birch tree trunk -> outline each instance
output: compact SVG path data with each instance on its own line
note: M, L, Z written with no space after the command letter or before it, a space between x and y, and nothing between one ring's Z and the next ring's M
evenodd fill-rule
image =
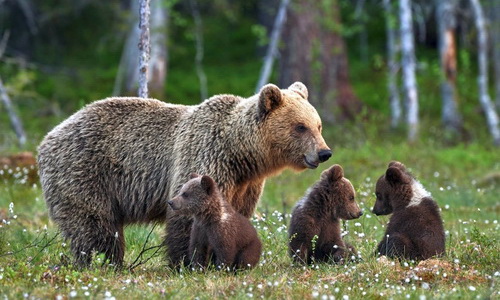
M498 116L492 103L488 91L488 58L487 53L488 49L487 44L487 32L485 26L485 21L483 11L479 0L470 0L475 16L475 23L478 33L477 37L478 49L478 65L479 71L478 78L479 98L483 111L486 116L488 128L493 139L493 143L496 145L500 145L500 133Z
M418 99L416 78L415 71L416 66L414 48L414 39L412 22L411 1L409 0L400 0L400 19L401 33L402 61L402 65L404 88L404 95L407 106L408 141L413 142L417 140L419 121L418 114L419 109L418 106Z
M148 93L153 97L162 99L164 93L165 81L167 74L167 61L168 57L167 44L167 32L169 15L168 10L163 4L163 0L151 0L151 4L152 12L150 16L151 22L150 38L151 42L150 47L150 57L148 65L148 78L149 82ZM131 0L131 28L125 43L113 91L113 95L117 96L122 95L132 95L137 93L139 77L139 60L138 58L140 54L138 46L141 32L139 27L140 7L140 1L136 0Z
M199 79L200 85L200 97L202 101L208 98L207 79L203 67L204 46L203 37L203 26L201 18L196 0L190 0L190 4L193 18L195 23L195 29L196 51L195 61L196 71Z
M396 19L393 9L392 4L390 0L384 0L383 3L386 14L386 23L387 45L388 73L388 85L391 114L391 127L394 128L398 126L401 120L401 114L402 114L400 97L397 82L397 75L399 67L400 67L396 60L397 54L399 52L396 40Z
M139 61L139 83L138 96L144 98L148 98L148 66L150 55L150 35L149 28L150 24L149 20L150 16L150 0L140 0L140 23L139 25L140 29L139 52L140 50Z
M441 68L443 76L441 84L442 104L442 121L446 130L456 133L460 132L462 128L462 119L458 109L456 86L456 75L457 71L455 33L456 27L456 22L455 11L457 3L455 0L437 0L437 6L436 17L438 24L438 34Z
M280 6L274 22L273 29L270 38L270 42L266 54L257 85L255 91L256 94L269 80L272 71L274 60L277 54L277 50L283 26L286 20L286 14L289 4L290 0L281 0Z
M12 126L15 132L21 147L25 145L26 143L26 135L23 128L21 120L18 117L13 107L7 92L5 88L1 79L0 77L0 97L5 106L6 109Z

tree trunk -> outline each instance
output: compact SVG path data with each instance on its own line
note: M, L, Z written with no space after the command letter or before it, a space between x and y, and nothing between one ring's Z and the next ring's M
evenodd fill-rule
M400 0L400 17L401 35L402 57L402 64L404 88L404 94L406 103L407 111L408 139L411 143L417 140L419 122L418 113L418 99L416 78L415 71L416 66L414 48L414 39L412 22L411 1L409 0Z
M203 62L204 51L203 36L203 26L202 21L196 1L197 0L190 0L190 4L193 18L194 19L195 27L196 52L195 61L196 71L199 79L200 85L200 97L202 101L208 98L208 94L207 81L202 62Z
M396 60L397 54L399 51L396 40L396 19L394 15L392 4L389 0L384 0L383 3L386 14L386 23L387 45L388 73L388 86L390 103L391 113L391 127L394 128L398 126L401 120L401 114L402 114L400 97L397 82L397 78L398 70L400 67Z
M463 127L462 123L462 119L458 110L458 106L456 88L456 75L457 71L455 33L456 27L455 9L457 4L455 0L438 0L436 18L438 22L438 29L439 47L441 66L443 76L441 84L441 90L443 107L442 112L442 121L446 129L454 133L460 133Z
M151 0L152 13L150 17L151 24L150 37L151 42L150 47L150 57L147 69L149 82L148 89L150 96L157 98L163 99L165 83L167 72L167 47L166 42L167 38L168 16L169 18L168 9L162 4L163 0ZM140 1L131 0L130 10L132 15L131 22L132 25L126 41L124 47L113 91L113 95L135 95L138 89L139 73L139 59L140 54L138 46L141 33L139 26L140 6Z
M150 24L149 20L150 16L150 0L141 0L140 3L140 25L139 23L140 30L139 49L140 53L139 58L139 83L138 96L144 98L148 98L148 66L150 55L150 35L149 28Z
M18 117L13 107L7 92L5 88L1 79L0 77L0 97L5 106L11 122L11 124L15 132L19 142L20 146L23 147L26 143L26 135L23 128L21 120Z
M264 62L255 91L256 94L260 89L263 86L268 82L271 74L275 57L277 53L278 43L279 43L282 30L284 24L286 20L286 14L289 4L290 0L282 0L277 14L275 20L272 32L270 37L270 41L264 61Z
M478 33L477 37L478 49L478 64L479 72L478 76L479 98L484 113L485 113L489 130L495 145L500 145L500 133L498 116L492 103L488 91L488 60L487 53L488 49L487 44L487 32L485 26L485 21L483 11L479 0L470 0L475 16L475 22Z
M283 35L284 47L281 53L279 80L281 86L287 86L296 81L301 81L308 87L311 101L317 108L324 121L331 124L334 120L334 111L339 109L342 118L353 119L361 108L361 102L354 95L349 79L348 64L345 46L339 30L341 25L338 4L336 0L328 1L301 0L291 5Z

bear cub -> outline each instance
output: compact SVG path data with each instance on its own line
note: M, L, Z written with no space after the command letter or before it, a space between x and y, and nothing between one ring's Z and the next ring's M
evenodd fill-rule
M402 163L394 161L389 164L385 174L380 177L376 184L376 201L372 212L377 215L385 215L392 214L384 236L377 249L377 254L395 258L401 258L415 260L424 260L433 256L445 254L445 235L442 221L437 203L432 199L430 193L425 190L421 183L416 180L406 169Z
M260 258L262 245L255 229L251 224L249 220L234 210L232 206L223 198L215 181L209 176L202 176L193 173L190 180L183 185L178 195L168 202L172 209L182 214L194 216L194 220L191 231L189 246L189 253L192 267L206 268L211 261L218 267L227 267L233 270L237 269L252 268L257 264Z
M341 165L334 165L328 169L322 172L319 180L307 191L305 196L298 202L293 211L289 231L289 253L295 262L310 264L314 261L328 261L332 258L334 262L341 263L356 253L355 248L342 240L340 219L348 220L359 218L362 212L355 200L355 191L350 181L345 177Z

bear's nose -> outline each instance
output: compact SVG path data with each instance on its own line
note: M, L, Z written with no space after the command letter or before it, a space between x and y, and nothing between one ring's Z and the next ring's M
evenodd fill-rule
M169 204L167 205L173 206L173 201L171 200L167 202Z
M363 215L363 211L360 211L358 215L358 217L361 217Z
M332 155L332 151L330 150L320 150L318 154L319 160L320 162L324 162L328 160Z

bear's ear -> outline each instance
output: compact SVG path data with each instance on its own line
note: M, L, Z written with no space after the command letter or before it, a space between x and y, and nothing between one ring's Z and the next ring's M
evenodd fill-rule
M200 175L196 173L191 173L189 176L190 179L198 178Z
M200 183L202 188L206 193L206 194L210 195L214 192L216 183L215 182L210 176L204 175L202 175Z
M288 89L293 91L300 95L303 99L307 100L308 98L308 90L306 86L301 82L296 82L291 85L290 85Z
M273 84L267 84L260 90L259 97L259 105L258 103L259 111L259 117L265 117L268 113L277 108L283 104L283 98L281 90L277 86Z
M388 166L388 168L391 167L396 167L404 171L406 170L406 169L405 165L398 161L391 161Z
M337 181L341 179L344 175L344 173L342 168L340 165L336 164L337 165L334 165L328 169L323 171L321 174L321 178L324 179L326 178L327 179L330 181Z
M344 175L344 173L343 168L339 165L337 164L331 167L331 176L333 180L337 181L341 179Z
M408 184L411 182L411 178L402 170L396 166L392 166L387 169L386 174L385 176L388 182L394 184Z

